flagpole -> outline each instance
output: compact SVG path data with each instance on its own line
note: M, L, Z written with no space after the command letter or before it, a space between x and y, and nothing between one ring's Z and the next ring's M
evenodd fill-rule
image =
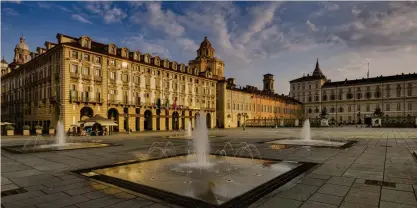
M369 80L369 67L370 63L368 61L368 68L367 77Z

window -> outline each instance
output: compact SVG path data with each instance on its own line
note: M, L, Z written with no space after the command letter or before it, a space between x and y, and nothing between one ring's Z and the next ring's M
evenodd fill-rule
M111 66L115 66L116 64L115 60L110 60L110 64Z
M362 93L357 93L356 99L362 99Z
M96 68L95 72L95 76L100 77L101 77L101 69L97 68Z
M357 105L357 111L361 111L361 109L360 105Z
M351 112L351 105L349 105L348 108L348 112Z
M412 110L412 103L410 101L408 104L408 110Z
M90 61L90 55L88 54L84 54L84 60L86 61Z
M78 66L74 64L72 65L71 66L71 73L78 73Z
M400 111L401 109L401 104L399 103L397 103L397 111Z
M397 86L396 92L396 96L398 97L401 97L401 87L399 83Z
M386 104L386 111L390 111L390 104Z
M110 72L110 79L111 79L115 80L116 78L116 72Z
M366 111L369 112L370 110L370 104L367 104L366 107Z
M77 59L78 57L78 52L76 51L72 51L72 56L71 54L72 58L73 58Z
M407 89L407 96L412 96L412 90L413 92L412 88L412 85L413 84L409 83Z
M97 63L101 63L101 57L97 56L95 58L95 62Z
M89 67L85 67L83 71L83 74L87 75L91 74L90 73Z

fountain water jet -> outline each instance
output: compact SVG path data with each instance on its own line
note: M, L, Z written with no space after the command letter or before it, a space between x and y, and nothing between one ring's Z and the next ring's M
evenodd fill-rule
M209 159L208 161L208 156L210 153L209 149L208 132L206 121L206 116L204 115L198 115L196 119L196 126L192 134L194 149L194 150L196 154L196 165L201 167L205 167L210 166Z
M66 140L64 127L62 123L60 122L62 121L58 121L56 126L56 130L57 132L55 137L56 141L56 144L60 146L62 146L66 144Z
M301 139L307 141L311 141L311 135L310 124L309 119L306 119L303 124L303 125L300 136L301 136Z
M185 136L187 139L191 139L192 135L192 130L191 123L188 123L185 134Z

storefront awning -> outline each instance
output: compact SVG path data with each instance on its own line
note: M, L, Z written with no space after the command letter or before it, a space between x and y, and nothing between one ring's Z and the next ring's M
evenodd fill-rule
M86 122L85 124L84 122L84 127L88 127L92 126L97 122Z
M114 121L108 120L100 120L96 122L103 126L118 126Z

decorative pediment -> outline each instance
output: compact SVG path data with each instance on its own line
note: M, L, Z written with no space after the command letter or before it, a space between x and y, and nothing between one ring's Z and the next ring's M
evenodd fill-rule
M168 59L164 59L162 62L162 66L165 68L169 68L169 60Z
M129 53L129 49L127 48L122 48L121 47L120 52L121 57L126 58L128 58Z
M175 61L171 62L170 63L170 68L173 70L177 70L177 62Z
M194 75L199 75L199 70L196 68L193 69Z
M157 66L160 66L160 60L159 56L155 56L154 58L153 56L153 64Z
M141 53L139 51L135 51L134 53L133 51L133 60L138 61L140 61Z
M150 63L150 56L147 52L146 54L142 55L142 58L145 63Z
M107 45L107 51L108 53L113 55L117 55L117 48L115 44L113 44L111 43Z
M193 74L193 71L191 67L186 67L187 73L189 74Z
M179 68L181 72L185 72L185 66L182 62L179 66Z
M87 36L81 36L79 39L79 44L84 48L91 48L91 40L92 42L91 38L90 38Z

